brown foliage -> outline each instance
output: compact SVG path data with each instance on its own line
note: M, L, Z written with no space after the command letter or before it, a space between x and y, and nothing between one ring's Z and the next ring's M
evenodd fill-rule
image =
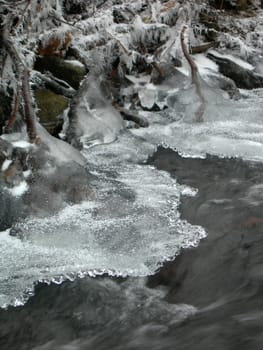
M49 39L46 43L40 42L38 49L38 54L41 56L47 56L54 55L62 57L64 57L66 52L72 41L72 37L71 33L67 32L63 38L59 37L55 34L49 38Z

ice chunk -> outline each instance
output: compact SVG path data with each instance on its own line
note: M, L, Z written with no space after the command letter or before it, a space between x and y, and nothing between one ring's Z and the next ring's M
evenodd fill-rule
M123 126L123 120L118 111L112 107L111 103L103 96L103 93L99 85L94 81L92 76L90 76L87 81L84 82L69 113L69 120L68 139L73 144L81 145L83 148L87 148L93 145L103 143L108 143L113 141Z

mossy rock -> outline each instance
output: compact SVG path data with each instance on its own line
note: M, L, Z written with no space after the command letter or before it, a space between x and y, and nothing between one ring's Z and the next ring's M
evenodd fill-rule
M53 135L56 135L61 130L62 124L62 120L58 120L58 116L62 114L64 110L68 107L68 103L69 103L68 99L61 95L59 95L49 90L45 89L37 89L35 92L35 97L37 105L39 109L38 116L42 125Z
M76 89L78 89L80 84L87 72L85 67L80 65L75 64L65 60L57 56L46 56L44 57L37 57L35 64L35 69L43 73L47 71L51 72L54 76L65 81L71 86Z

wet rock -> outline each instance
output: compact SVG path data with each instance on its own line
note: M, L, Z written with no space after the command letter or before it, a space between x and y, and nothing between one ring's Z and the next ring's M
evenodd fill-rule
M17 221L17 219L22 216L21 215L22 211L21 212L22 206L21 199L17 197L12 196L4 187L4 183L0 180L0 231L3 231L11 227L12 224Z
M182 64L180 60L176 59L172 63L166 62L168 63L161 63L159 64L159 68L162 74L159 73L158 70L154 69L152 70L151 77L151 81L152 83L157 85L165 83L165 84L174 79L178 79L179 80L184 79L184 75L176 69L176 67L180 67Z
M210 5L211 5L219 9L232 10L244 10L248 8L251 3L250 1L246 0L223 0L225 1L219 0L211 0L209 1Z
M0 168L2 168L2 163L3 165L4 160L12 154L13 149L12 145L8 142L0 138Z
M43 57L37 57L34 68L42 73L46 71L50 72L57 78L62 80L66 82L75 89L78 89L80 84L87 72L84 66L74 64L59 57L55 56L47 56Z
M81 14L86 11L87 5L90 1L82 0L77 0L73 1L71 0L64 0L64 8L66 12L66 14Z
M240 98L241 95L240 92L235 83L233 80L223 75L210 75L212 76L208 76L209 80L209 85L216 88L219 88L227 92L230 98L232 98L236 100Z
M114 22L118 24L121 23L129 23L131 19L129 15L122 10L118 8L114 7L116 8L113 8L113 13L112 11Z
M212 60L218 65L220 73L229 78L233 80L239 88L248 89L260 88L263 87L263 76L256 74L252 71L245 68L241 66L227 58L217 56L211 53L208 53L208 57Z
M14 147L8 142L0 139L0 231L5 229L15 224L18 219L33 215L42 217L48 215L53 214L64 207L69 203L71 204L94 198L94 192L91 185L91 181L95 178L89 172L85 165L86 160L79 152L66 143L51 136L42 127L38 125L38 134L42 142L37 146L28 144L26 148Z
M9 97L2 91L0 91L0 136L2 133L3 127L5 126L6 122L11 114L11 105L12 101L10 97Z
M63 120L58 118L68 106L68 99L61 95L59 95L49 90L45 89L37 89L35 92L35 97L37 105L39 110L38 113L38 117L40 118L40 122L46 129L52 135L56 136L60 132L62 128Z
M52 214L63 208L68 203L72 204L81 202L81 201L90 199L94 197L94 193L91 187L90 182L93 177L89 173L87 169L73 162L70 162L59 165L47 174L45 171L45 167L34 172L34 173L30 182L30 191L26 193L23 199L28 214L39 216L44 216Z

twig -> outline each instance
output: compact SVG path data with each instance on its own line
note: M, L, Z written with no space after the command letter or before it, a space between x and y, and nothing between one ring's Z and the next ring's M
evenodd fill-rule
M130 56L132 53L133 52L129 50L118 38L108 31L106 29L106 33L111 36L114 40L116 40L119 45L126 54Z
M83 32L83 29L75 25L75 23L71 23L67 21L64 19L58 17L55 13L55 12L51 13L48 15L52 18L53 18L61 23L67 24L68 25L82 32Z
M68 85L66 88L66 84L64 81L60 83L60 80L58 79L53 78L52 76L48 76L36 71L34 71L34 75L38 78L43 81L46 87L58 94L62 94L64 96L68 98L72 98L75 95L76 91L76 90L71 87L67 84ZM63 82L65 86L61 86Z
M18 21L12 29L13 30L14 30L19 27L23 20L28 9L31 4L31 0L27 0L26 6L25 7L21 15L20 16Z

